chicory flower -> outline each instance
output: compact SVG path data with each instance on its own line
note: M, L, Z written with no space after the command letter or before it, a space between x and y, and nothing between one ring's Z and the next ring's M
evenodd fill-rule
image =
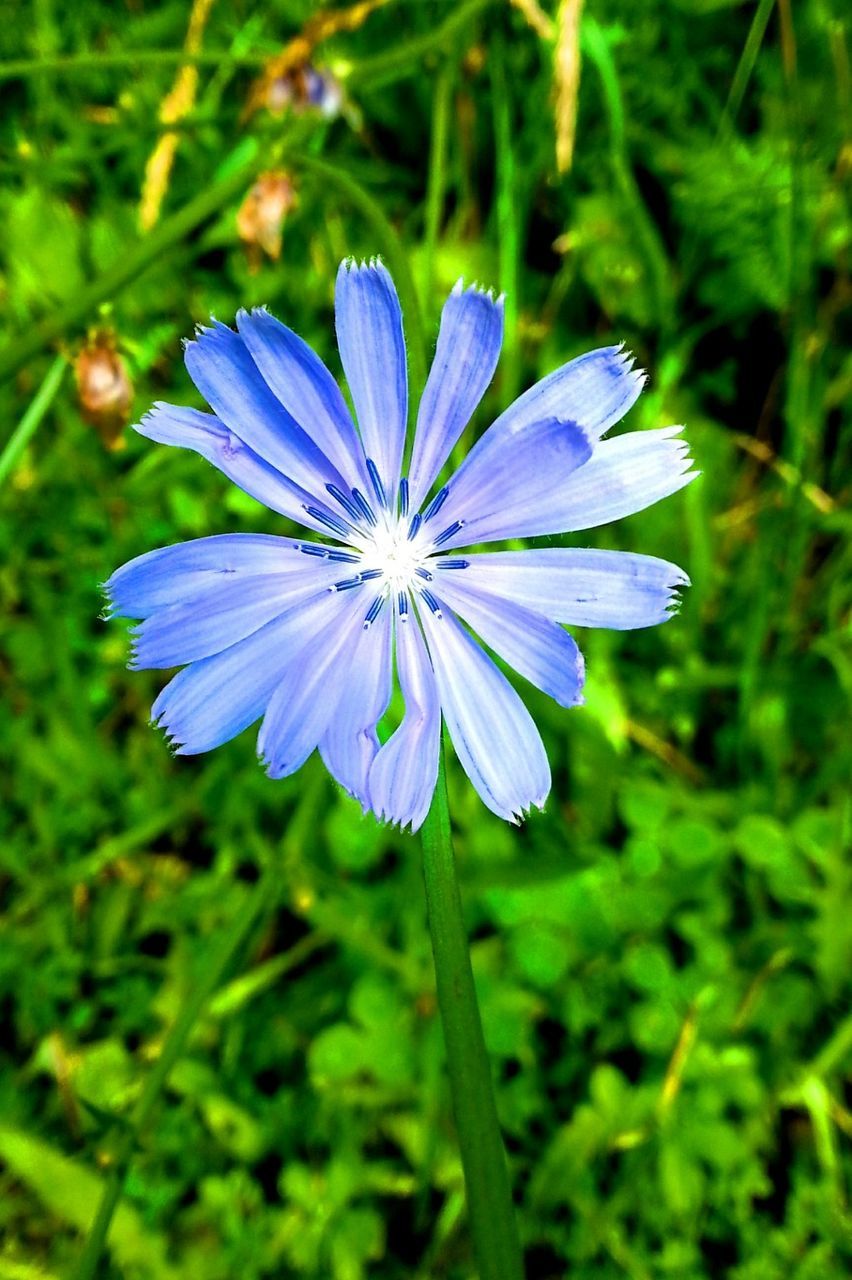
M416 830L426 817L437 778L442 718L463 768L489 810L512 822L546 801L551 775L542 739L521 697L472 633L522 676L567 708L582 702L584 658L563 624L623 629L651 626L667 620L688 577L672 563L645 555L562 546L480 552L465 548L504 540L576 533L639 511L682 488L694 476L678 426L603 438L635 402L645 381L620 346L597 349L564 365L529 389L496 419L445 483L438 479L493 376L502 342L503 300L459 282L444 305L437 345L406 464L408 385L401 307L392 281L383 264L345 261L338 272L335 303L338 346L357 420L357 427L333 376L310 347L264 309L238 313L235 331L215 321L186 345L186 367L213 412L158 403L136 429L152 440L197 451L251 496L317 535L310 540L246 533L211 536L149 552L119 569L105 586L112 614L135 619L132 667L183 668L158 696L151 714L179 754L204 753L262 719L257 749L273 779L294 773L317 748L332 776L378 818ZM391 735L378 733L397 682L405 711Z

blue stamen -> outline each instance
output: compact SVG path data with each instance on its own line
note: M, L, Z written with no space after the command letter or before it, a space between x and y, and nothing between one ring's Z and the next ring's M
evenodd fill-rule
M359 575L353 578L339 581L335 583L333 589L337 591L342 591L351 589L362 586L362 581Z
M342 551L332 550L327 553L327 558L331 561L345 563L358 563L361 558L358 554ZM308 551L307 547L302 550ZM317 554L315 551L313 554Z
M432 562L436 568L449 570L458 569L463 569L468 567L470 561L464 559L444 558L438 558Z
M306 513L333 531L343 536L347 536L352 527L336 517L326 513L313 506L304 506Z
M399 493L399 500L400 516L403 518L407 516L409 504L409 484L407 478L402 478L400 482Z
M359 575L362 581L367 581L382 577L384 573L383 569L375 568L362 571Z
M364 629L367 630L378 615L382 608L384 603L384 596L378 596L374 601L369 610L365 618Z
M408 613L408 600L405 592L398 592L398 611L401 619L405 619Z
M366 499L358 489L352 489L352 496L355 503L363 515L371 526L376 526L377 522L375 515Z
M435 616L441 617L441 609L439 603L431 593L424 588L421 592L421 596Z
M377 499L381 508L386 508L387 505L385 493L376 463L369 457L366 461L366 466Z
M415 571L416 575L426 581L432 581L432 575L429 571L422 567L418 567Z
M349 498L334 484L328 483L326 486L327 491L331 494L347 513L351 517L357 521L360 520L362 513L353 501Z
M299 546L299 550L306 555L318 557L327 557L331 558L331 553L324 548L317 546L305 545L303 544Z
M417 512L413 517L410 524L408 534L408 540L413 540L416 536L422 524L422 516Z
M453 536L464 527L464 521L458 519L445 529L439 536L434 539L433 546L439 546Z
M429 505L423 515L424 521L428 521L440 510L449 494L449 489L445 486L438 492Z

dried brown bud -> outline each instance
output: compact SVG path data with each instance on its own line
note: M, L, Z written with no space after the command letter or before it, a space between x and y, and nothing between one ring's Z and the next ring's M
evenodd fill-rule
M284 220L296 203L295 189L289 176L284 171L270 171L261 175L247 194L237 214L237 229L241 240L246 247L252 267L257 270L262 253L274 260L278 259L281 252Z
M75 359L75 373L81 414L85 421L96 428L106 446L111 449L124 448L123 430L128 421L133 397L133 388L124 361L115 348L115 335L110 330L98 330L91 333L86 345Z

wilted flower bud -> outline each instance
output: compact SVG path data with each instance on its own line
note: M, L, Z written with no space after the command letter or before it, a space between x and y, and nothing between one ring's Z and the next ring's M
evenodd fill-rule
M281 252L284 219L296 203L295 187L287 172L275 170L261 174L244 199L237 214L237 229L241 240L246 247L252 269L257 269L262 253L277 261Z
M111 449L124 448L123 429L128 422L133 396L133 388L124 361L115 348L115 335L110 330L97 330L90 333L87 343L75 360L75 373L81 414L85 421L96 428L106 446Z
M277 115L283 114L288 108L299 114L312 109L330 120L340 113L342 105L342 91L339 83L330 72L317 70L309 62L267 79L265 85L264 104L271 113Z

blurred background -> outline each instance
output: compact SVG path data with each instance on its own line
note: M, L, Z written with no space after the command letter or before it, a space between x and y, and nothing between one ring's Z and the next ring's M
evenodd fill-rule
M568 713L524 687L549 749L555 781L548 807L516 831L487 813L451 757L450 798L473 955L531 1278L821 1280L848 1274L852 1070L850 871L850 391L850 62L848 12L839 0L540 0L370 0L334 11L299 0L91 0L0 4L0 743L0 1280L71 1276L86 1226L165 1036L270 862L279 872L140 1132L100 1275L149 1279L474 1277L436 1011L417 841L365 819L313 759L298 776L272 784L255 761L252 731L206 757L175 760L147 721L159 674L128 672L125 625L102 623L99 585L122 561L159 545L230 529L281 531L282 524L195 456L150 444L128 430L156 398L198 404L179 347L196 323L265 302L338 369L331 314L335 267L347 253L410 263L430 352L444 295L460 275L507 291L506 349L473 433L541 375L589 347L623 339L651 374L629 428L685 423L703 477L682 495L579 541L658 554L684 565L694 582L675 621L643 633L577 632L588 661L588 706Z

